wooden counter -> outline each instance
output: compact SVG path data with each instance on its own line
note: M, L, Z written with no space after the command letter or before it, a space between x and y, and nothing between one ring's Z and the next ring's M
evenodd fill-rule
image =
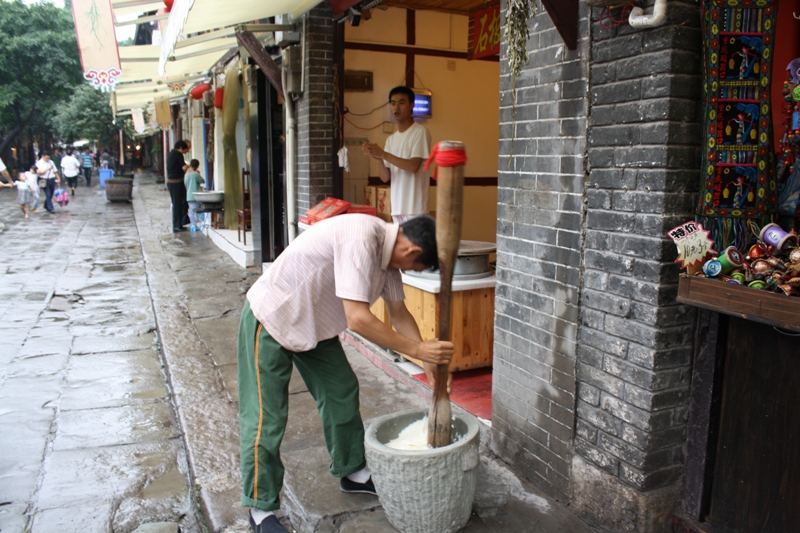
M492 366L494 302L496 277L492 276L481 280L465 281L454 281L451 304L451 341L455 344L456 351L449 368L454 371ZM418 280L404 274L403 278L407 307L419 326L422 337L426 340L435 338L438 330L438 282L432 283L426 280ZM385 323L391 325L382 298L371 307L372 312ZM422 367L422 362L404 355L408 359Z

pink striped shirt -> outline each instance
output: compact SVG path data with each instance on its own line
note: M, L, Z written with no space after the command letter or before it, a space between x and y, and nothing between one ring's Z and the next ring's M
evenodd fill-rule
M336 216L318 223L302 233L278 258L250 289L247 295L253 314L279 344L289 350L297 352L313 349L320 341L336 336L348 327L342 299L373 303L381 296L388 301L403 301L404 295L400 272L388 267L400 226L387 223L377 217L360 214L348 214Z

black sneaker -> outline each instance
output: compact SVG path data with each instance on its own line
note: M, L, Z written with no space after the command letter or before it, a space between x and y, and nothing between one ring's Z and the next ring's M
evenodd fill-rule
M353 481L346 477L340 479L340 488L342 492L349 493L359 493L377 496L377 493L372 480L371 477L364 483L358 483Z
M273 514L264 519L260 524L256 525L251 515L249 518L249 522L253 529L254 533L287 533L286 529L281 525L277 517Z

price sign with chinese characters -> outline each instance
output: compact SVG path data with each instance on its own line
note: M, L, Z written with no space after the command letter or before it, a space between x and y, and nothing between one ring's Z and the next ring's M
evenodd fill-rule
M683 268L687 268L691 270L700 267L703 261L711 254L717 254L713 249L713 240L709 238L709 231L705 230L701 223L693 222L688 222L680 226L674 228L667 233L676 244L679 254L676 261L681 262Z
M499 54L500 48L500 31L501 27L500 8L499 4L495 6L478 12L473 15L473 58L478 58L495 54Z

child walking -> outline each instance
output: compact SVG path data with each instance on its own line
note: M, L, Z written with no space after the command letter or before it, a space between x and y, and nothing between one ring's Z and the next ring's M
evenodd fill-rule
M196 211L200 206L200 202L196 201L194 197L194 192L201 190L200 185L206 183L198 171L200 162L196 159L192 159L189 164L190 170L185 174L184 183L187 193L187 202L189 207L190 231L195 232L201 229L198 215Z
M30 190L29 209L29 213L38 213L38 204L40 199L38 181L38 176L35 165L33 165L28 172L24 173L26 177L26 181Z
M29 183L27 181L26 173L20 171L18 178L15 182L17 189L17 200L25 219L29 218L29 203L31 200L31 192Z

